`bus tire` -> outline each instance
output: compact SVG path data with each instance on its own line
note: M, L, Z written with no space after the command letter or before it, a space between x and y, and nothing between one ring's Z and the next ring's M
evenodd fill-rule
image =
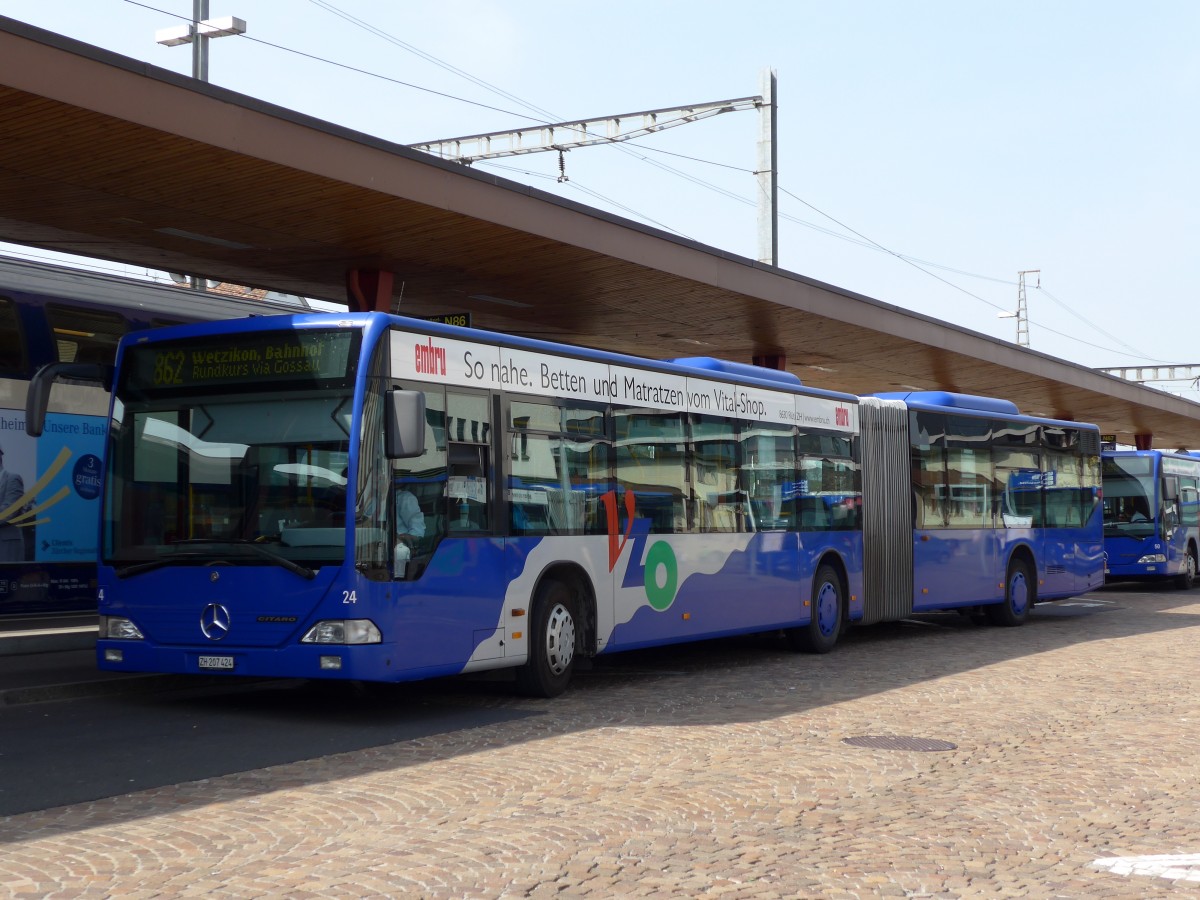
M534 599L530 627L528 660L517 671L517 685L520 692L528 696L551 698L562 694L569 684L574 667L578 616L577 607L571 589L559 579L549 579L540 585Z
M994 625L1013 627L1024 624L1036 600L1036 584L1028 562L1021 558L1015 558L1010 561L1005 582L1005 598L1001 602L987 606L987 614Z
M1189 544L1185 558L1184 566L1184 570L1177 578L1177 584L1180 589L1189 590L1195 586L1197 574L1197 552L1194 545Z
M833 649L840 635L844 613L844 591L841 579L836 569L828 564L822 564L818 569L814 578L814 583L811 618L807 625L785 630L785 635L789 645L793 650L811 653L826 653Z

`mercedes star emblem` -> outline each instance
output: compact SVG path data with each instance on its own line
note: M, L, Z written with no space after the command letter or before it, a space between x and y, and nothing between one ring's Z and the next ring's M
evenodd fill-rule
M204 609L200 618L200 627L204 636L213 641L218 641L224 638L229 632L231 621L230 613L226 607L217 603L211 603Z

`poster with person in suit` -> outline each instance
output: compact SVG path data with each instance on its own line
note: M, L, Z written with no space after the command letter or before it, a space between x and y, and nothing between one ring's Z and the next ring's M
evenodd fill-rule
M26 495L23 478L11 468L11 461L5 451L5 441L0 439L0 563L26 561L26 544L21 523L23 519L29 518L29 503Z

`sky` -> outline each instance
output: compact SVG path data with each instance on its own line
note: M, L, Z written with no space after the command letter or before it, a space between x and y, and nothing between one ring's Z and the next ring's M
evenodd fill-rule
M1030 348L1090 367L1200 364L1200 165L1200 4L1189 0L974 0L762 0L750 6L710 0L610 0L604 4L535 0L463 0L440 4L367 0L210 0L210 15L244 18L248 33L210 42L209 80L226 88L401 144L760 95L764 71L776 72L778 105L779 265L784 269L1003 340L1015 341L1019 280L1025 275ZM565 182L555 152L476 162L476 168L748 258L758 256L757 112L729 113L622 144L574 149L564 155ZM0 0L0 13L182 74L191 74L191 48L156 45L155 31L190 20L193 0ZM1196 401L1200 392L1184 381L1153 385Z

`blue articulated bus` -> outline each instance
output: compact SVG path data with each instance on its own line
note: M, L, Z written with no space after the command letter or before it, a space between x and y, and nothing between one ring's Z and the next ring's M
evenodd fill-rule
M119 347L104 471L99 554L100 666L115 670L397 681L511 667L523 692L550 697L565 690L578 657L729 635L779 631L796 649L827 652L847 624L900 618L917 609L980 608L1001 624L1020 624L1035 601L1084 591L1102 579L1097 433L1089 426L1020 417L1010 405L950 394L868 398L806 387L792 374L705 358L657 361L370 313L276 317L191 325L128 336ZM31 423L57 373L46 369L31 388ZM914 502L912 472L920 465L921 504Z
M1103 452L1104 532L1108 580L1173 580L1180 588L1191 589L1196 582L1200 537L1200 455L1155 450Z

